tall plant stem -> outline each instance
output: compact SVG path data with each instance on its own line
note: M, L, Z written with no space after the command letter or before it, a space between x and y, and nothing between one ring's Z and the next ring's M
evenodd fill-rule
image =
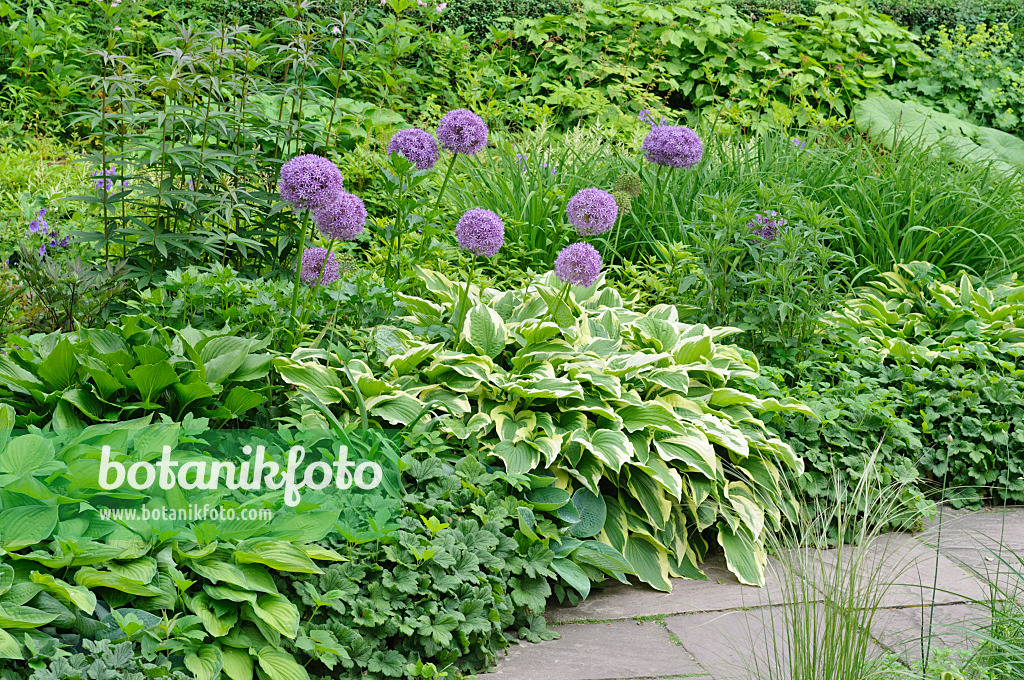
M311 211L307 209L303 217L300 227L300 236L297 242L299 246L296 254L295 275L293 281L293 291L290 309L290 314L289 335L295 340L296 309L298 300L301 272L302 257L305 249L306 233ZM298 346L297 340L294 346Z
M439 206L451 176L459 154L452 154L445 176L438 194L432 211L435 216L438 212ZM417 253L417 258L422 258L424 254L426 238L422 238Z

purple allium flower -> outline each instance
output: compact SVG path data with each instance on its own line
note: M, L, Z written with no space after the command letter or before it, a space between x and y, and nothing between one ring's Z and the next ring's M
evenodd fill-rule
M313 219L322 234L330 239L353 240L363 233L367 215L367 211L362 200L354 195L346 192L342 192L337 194L325 203L315 206L313 212Z
M641 147L648 161L657 165L678 168L690 168L696 165L702 159L703 145L697 134L689 128L684 126L666 126L662 125L653 127L644 140Z
M600 274L602 263L600 253L588 243L578 242L565 247L556 258L554 269L555 275L561 282L588 288L594 284Z
M592 235L603 234L612 228L618 215L618 208L614 197L609 193L597 188L592 187L581 190L568 202L566 212L569 221L581 235Z
M340 275L340 264L332 252L324 270L324 261L328 251L321 247L310 247L303 252L300 275L301 280L306 284L314 286L319 284L325 286L329 285L338 279ZM322 279L320 273L323 268Z
M280 174L279 191L282 198L297 208L312 208L329 200L335 194L343 190L343 178L341 172L333 162L321 156L313 154L305 154L291 159L282 166Z
M788 222L779 216L779 213L773 210L769 210L764 214L755 214L755 218L749 222L747 226L752 230L752 233L767 241L771 241L776 238L780 230L784 230Z
M491 257L497 253L504 243L504 226L500 217L492 211L480 208L475 208L467 211L458 221L455 232L459 247L477 256Z
M454 154L474 154L486 147L488 136L488 127L482 118L476 114L466 109L457 109L447 113L441 120L437 128L436 135L442 147Z
M395 133L391 139L387 148L388 154L398 152L420 170L426 170L432 168L436 163L439 157L437 143L433 136L421 129L413 128L400 130Z

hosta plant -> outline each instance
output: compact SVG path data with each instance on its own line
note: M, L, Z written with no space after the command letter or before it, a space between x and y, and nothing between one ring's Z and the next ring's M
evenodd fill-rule
M658 306L643 314L627 308L618 294L598 281L591 289L573 288L565 296L551 273L522 290L502 291L469 287L469 311L456 310L467 287L432 272L419 270L430 299L403 296L411 325L437 336L436 341L396 329L390 335L390 355L376 371L367 362L322 350L302 350L274 360L282 379L298 388L294 408L315 405L332 418L402 424L425 420L451 439L463 440L524 485L566 524L568 553L580 547L571 541L595 538L625 560L642 580L661 590L670 589L669 576L700 578L699 564L712 536L723 548L730 567L744 583L762 584L767 533L777 529L794 504L780 484L782 467L799 473L803 465L788 445L766 429L758 414L777 411L812 412L798 402L761 399L735 388L736 380L757 376L758 362L750 352L720 342L735 330L680 323L674 307ZM603 568L583 561L582 571L597 579ZM604 572L621 577L621 559ZM443 332L453 318L465 318L460 327Z

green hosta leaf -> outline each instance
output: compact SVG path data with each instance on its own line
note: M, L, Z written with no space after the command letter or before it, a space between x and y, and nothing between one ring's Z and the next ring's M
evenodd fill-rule
M667 407L663 404L658 402L648 402L638 406L623 406L617 411L623 422L623 428L629 432L634 432L648 428L671 433L676 433L681 429L676 415Z
M540 462L540 453L527 443L521 441L516 443L506 442L500 442L494 446L491 452L503 461L507 472L511 475L527 473L535 469Z
M86 588L79 586L74 586L49 574L42 574L36 571L31 571L30 578L32 582L40 585L65 605L72 605L89 614L93 613L97 602L95 594Z
M237 621L237 608L222 614L217 613L212 606L213 600L205 593L201 593L190 600L190 608L202 621L204 626L209 633L215 637L222 637L228 634Z
M31 505L11 508L0 513L0 546L7 550L11 551L36 544L49 538L57 526L58 516L58 508L40 505Z
M370 414L381 418L393 424L407 425L415 420L426 408L424 404L416 398L404 393L384 395L367 399L365 403Z
M64 338L56 345L39 365L37 370L39 376L51 391L62 392L73 384L80 364L76 356L74 349L68 339Z
M577 562L591 565L610 575L618 573L631 574L636 573L628 560L613 548L601 542L594 540L587 540L573 552L573 556Z
M713 446L702 432L696 431L691 434L654 440L654 448L662 459L667 462L676 461L682 462L688 470L698 472L711 480L716 479L718 459Z
M215 645L202 645L196 652L186 655L184 662L187 669L192 672L197 680L216 680L220 675L223 665L223 661L220 647Z
M570 494L563 489L552 486L532 489L527 493L527 499L537 510L545 512L555 511L570 501Z
M748 585L764 586L764 569L767 558L763 550L747 537L742 531L736 532L724 522L717 523L719 544L723 547L729 569L734 573L741 582Z
M234 557L237 563L253 563L265 565L279 571L315 574L323 573L306 553L291 543L283 541L262 540L257 542L243 544L243 549L235 550Z
M256 604L251 605L256 615L260 617L261 621L285 636L294 639L298 631L299 619L299 611L285 596L265 594L258 596Z
M309 676L303 667L297 663L292 655L282 650L267 646L259 650L257 654L258 669L260 676L268 680L309 680Z
M76 583L87 588L105 587L114 589L127 594L148 597L154 597L163 595L163 591L159 588L140 581L125 577L109 571L103 571L90 567L82 567L75 575Z
M589 538L597 535L604 526L607 510L604 497L584 488L575 490L571 500L580 515L580 520L569 527L569 533L576 538Z
M8 604L0 604L0 629L32 629L44 626L57 618L58 614L28 606Z
M12 565L0 563L0 597L6 594L12 587L14 580L14 570ZM566 499L568 499L568 494L566 494Z
M469 343L481 355L495 358L503 351L507 342L507 332L500 316L491 308L482 304L477 304L468 311L462 330L463 335Z
M657 590L665 592L671 591L671 584L669 580L669 561L666 549L647 536L636 534L631 534L626 543L625 556L635 571L637 577Z
M585 449L589 451L612 470L618 472L624 464L630 461L634 455L633 445L624 432L605 429L596 429L591 431L577 430L570 435L570 440L579 444Z
M63 464L56 462L53 440L34 434L28 434L11 439L4 450L0 451L0 472L19 476L33 474L37 476L47 476L64 468Z
M223 667L223 672L232 680L253 680L254 666L252 659L247 651L228 647L221 647Z
M22 645L10 634L2 629L0 629L0 658L4 659L23 660Z
M141 365L132 369L128 374L146 405L152 405L156 396L165 389L178 382L178 377L173 368L167 361L161 361L153 364Z
M564 557L556 557L552 562L551 567L568 585L576 590L584 600L589 595L591 587L590 579L583 570L575 563Z

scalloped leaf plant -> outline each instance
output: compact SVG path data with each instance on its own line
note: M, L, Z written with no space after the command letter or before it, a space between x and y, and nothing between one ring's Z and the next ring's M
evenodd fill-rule
M470 309L454 342L428 342L396 328L401 346L376 374L361 360L344 361L330 351L301 349L274 362L284 380L297 388L296 402L331 412L325 416L351 422L364 413L379 424L409 424L429 412L432 425L448 436L469 443L491 462L501 462L509 476L531 486L532 497L549 500L566 529L565 544L578 552L583 538L599 559L575 559L592 580L626 574L622 557L641 580L660 590L670 590L670 577L703 578L699 566L713 539L721 545L730 568L743 583L763 585L766 538L796 506L781 482L783 466L799 474L803 466L790 447L765 428L759 414L779 411L812 412L800 402L758 398L739 389L738 380L756 377L760 366L751 352L721 342L736 330L680 323L675 307L661 305L641 314L627 308L617 292L598 281L591 289L573 288L567 298L559 297L559 283L549 273L523 290L470 289ZM463 286L431 271L418 270L431 299L403 296L412 325L425 328L450 324Z

